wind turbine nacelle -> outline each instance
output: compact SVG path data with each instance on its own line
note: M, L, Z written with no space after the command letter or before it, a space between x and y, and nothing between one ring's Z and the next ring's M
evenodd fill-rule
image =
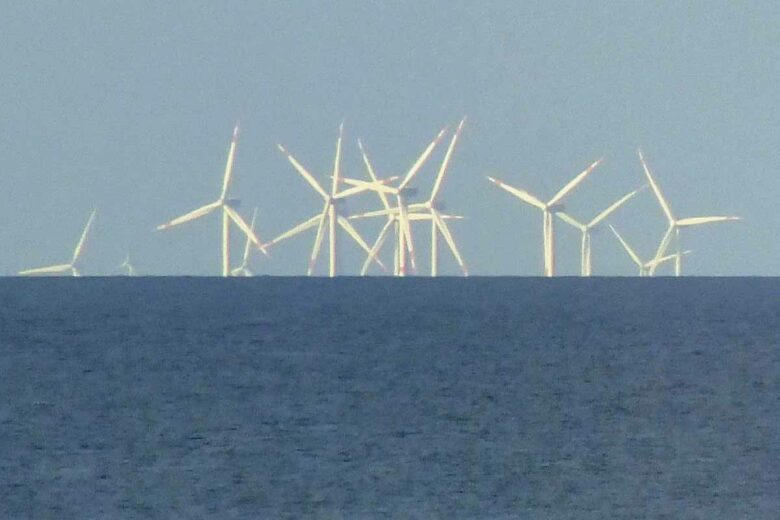
M402 191L401 189L401 194L406 198L414 198L418 193L418 188L414 187L405 187Z
M549 211L553 213L561 212L565 211L565 205L561 203L559 203L548 207Z
M239 208L241 204L241 199L234 198L230 198L225 201L226 205L232 208Z
M445 202L437 201L432 204L432 205L435 210L442 212L446 210L446 206Z

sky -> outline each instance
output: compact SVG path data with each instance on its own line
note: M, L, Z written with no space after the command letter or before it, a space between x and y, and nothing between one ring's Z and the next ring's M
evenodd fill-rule
M542 271L542 214L486 181L489 174L546 199L598 157L605 162L565 200L566 211L584 221L627 192L645 184L636 149L641 147L676 216L739 215L743 220L684 231L685 275L780 275L778 196L780 192L780 4L772 1L734 2L712 0L684 2L333 2L326 5L312 2L13 2L3 8L0 31L0 274L11 275L22 269L68 261L92 208L99 210L81 262L83 275L115 274L128 251L138 272L151 275L217 275L220 271L221 224L217 214L167 231L154 231L155 226L218 198L232 127L240 120L241 130L231 191L246 219L259 207L258 234L266 241L320 211L322 200L276 149L280 142L326 186L329 182L339 124L344 121L343 174L367 179L355 141L362 138L380 176L403 175L438 131L468 117L441 193L447 211L467 218L450 226L472 275L539 275ZM650 190L644 190L609 219L643 257L651 257L666 227L664 217ZM313 230L277 245L269 258L254 257L250 265L256 274L304 275L314 237ZM636 268L607 228L593 236L593 270L595 275L634 275ZM579 273L579 232L560 223L556 225L558 274ZM340 274L357 274L365 255L345 236L339 236ZM429 192L446 146L439 146L416 179L420 200ZM420 223L414 230L420 273L428 272L429 227ZM347 209L353 213L380 207L375 194L351 198ZM358 221L356 228L373 243L382 221ZM441 245L441 274L458 275L457 265ZM243 248L243 238L233 233L234 263ZM327 273L325 249L316 273Z

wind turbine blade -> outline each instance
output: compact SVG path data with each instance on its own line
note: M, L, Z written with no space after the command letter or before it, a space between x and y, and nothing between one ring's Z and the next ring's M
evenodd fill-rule
M613 233L617 238L625 250L631 258L640 268L643 267L643 263L635 252L628 244L613 226L610 224L609 226Z
M296 170L320 195L324 200L328 200L329 196L315 179L282 145L277 145L280 151L286 156L288 160Z
M465 122L465 116L460 122L451 140L438 173L430 196L429 201L433 202L436 198L440 189L454 149Z
M167 229L180 224L196 219L209 213L221 205L221 201L217 201L203 206L186 214L176 218L164 224L159 225L156 229L159 230Z
M93 209L82 233L79 241L74 251L72 259L71 264L75 264L77 260L81 254L88 233L95 217L97 209Z
M341 152L342 144L344 122L342 121L339 127L339 133L337 141L334 163L332 179L331 194L335 195L338 188L340 173Z
M369 256L371 258L385 271L387 270L385 266L378 257L372 255L372 248L367 245L367 244L348 220L342 216L338 216L338 223Z
M358 214L350 215L349 220L357 219L370 218L380 216L397 216L399 212L398 208L389 208L391 209L377 210L371 211Z
M594 169L600 165L603 160L600 158L594 162L583 171L566 184L548 203L549 207L559 202L589 175Z
M650 171L643 153L641 149L638 149L638 154L643 170L658 201L667 219L670 224L674 223L674 218L672 212L659 187L655 181Z
M446 131L444 127L437 135L420 156L407 173L401 184L397 187L400 191L408 185L431 154L435 147L443 137Z
M239 126L237 123L234 128L224 173L223 180L223 184L220 199L224 199L226 196L232 174L233 166L239 131Z
M60 264L51 266L38 268L29 269L21 271L20 270L18 274L23 276L45 274L53 274L64 273L70 271L72 267L71 264Z
M371 163L368 158L367 154L360 139L358 139L358 146L360 150L364 163L368 171L370 177L374 182L378 182L379 180L375 172ZM386 194L381 191L377 191L378 194L383 205L386 209L390 209L390 205Z
M584 232L587 228L587 226L581 223L577 220L564 212L556 212L556 215L562 220L572 226Z
M410 263L413 271L416 271L416 260L412 236L411 231L411 227L409 223L408 214L406 210L405 203L399 196L398 198L399 216L399 220L403 237L403 241L409 253ZM403 247L402 243L401 247Z
M323 240L324 230L329 210L330 204L326 203L323 211L319 217L319 223L313 246L307 271L308 276L312 275L316 264Z
M389 219L385 224L381 230L364 263L361 269L360 275L364 277L372 261L374 261L389 233L388 233L394 223L394 219Z
M543 210L546 209L546 205L540 200L526 191L524 190L513 187L495 178L488 176L488 180L521 200L538 208Z
M656 260L662 257L665 253L672 238L675 229L675 225L671 224L667 229L657 249L653 260ZM655 267L654 265L649 274L653 276L656 265Z
M80 277L82 276L80 272L75 266L71 265L71 270L72 276L76 277Z
M366 191L384 192L391 194L395 194L396 190L382 185L378 183L372 183L357 181L359 184L337 193L333 198L344 199Z
M247 265L251 248L252 242L249 236L247 237L244 250L242 258L241 269ZM254 208L250 227L250 231L254 232L257 214L257 207Z
M441 217L435 209L431 213L436 226L443 236L462 271L464 276L468 276L468 271L455 243L450 231L445 221Z
M676 222L677 227L687 227L711 223L730 221L740 220L740 217L728 216L712 216L708 217L696 217L681 219Z
M317 224L321 218L321 214L317 214L311 218L297 225L285 232L275 238L268 243L267 246L272 246L286 239L298 234L311 228Z
M593 228L595 227L630 199L642 190L644 188L640 188L627 194L615 202L596 216L588 225L589 228Z

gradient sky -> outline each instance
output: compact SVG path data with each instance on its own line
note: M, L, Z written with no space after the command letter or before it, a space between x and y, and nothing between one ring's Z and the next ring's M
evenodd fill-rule
M362 137L381 175L402 174L442 126L454 127L464 114L469 118L442 192L448 210L469 217L451 227L473 275L540 275L542 215L487 182L488 173L546 199L595 159L603 156L606 162L567 199L567 211L585 221L615 199L644 182L636 151L640 145L678 217L736 213L745 221L695 229L684 235L684 246L694 251L683 264L687 275L780 275L778 195L780 191L780 5L776 1L616 2L340 2L330 5L307 2L185 2L11 2L0 17L0 240L0 274L68 260L92 207L100 210L83 261L83 274L111 274L129 249L136 268L144 274L219 274L220 222L216 215L171 231L153 232L155 226L218 197L231 128L239 118L242 126L232 191L247 219L255 205L260 207L259 234L267 240L320 210L321 200L275 148L281 142L325 184L330 172L339 122L345 121L344 173L365 178L354 139ZM662 212L647 189L611 219L642 255L650 257L666 226ZM278 246L270 260L255 258L252 269L258 274L303 275L315 233L311 231ZM594 274L635 274L633 265L608 230L593 237ZM579 232L557 225L559 273L576 274L579 268ZM363 257L345 236L340 245L343 273L356 274ZM419 189L427 194L444 151L442 146L419 176ZM416 230L421 265L427 269L427 227ZM375 196L349 201L351 211L379 205ZM373 240L381 222L358 224L366 240ZM443 251L441 272L457 274L455 262ZM244 243L237 237L233 254L238 255ZM325 273L325 254L317 272Z

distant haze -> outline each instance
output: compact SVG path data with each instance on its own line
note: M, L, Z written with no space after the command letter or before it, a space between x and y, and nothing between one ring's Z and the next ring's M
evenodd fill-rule
M524 205L485 180L490 174L547 200L572 177L601 156L606 161L566 201L567 212L584 221L644 181L636 152L640 145L677 216L740 215L744 220L694 229L684 233L685 275L780 275L778 196L780 192L780 3L767 1L736 2L432 2L425 5L354 1L333 4L208 2L100 3L14 2L4 6L0 27L0 274L13 274L24 268L67 262L93 206L99 211L83 259L82 274L118 274L127 251L140 274L217 275L220 270L220 220L217 215L160 233L153 227L217 198L233 124L242 123L230 196L241 199L240 211L246 220L259 205L258 232L266 241L321 210L321 199L275 148L281 142L325 185L329 183L339 122L345 121L344 175L367 179L355 141L362 138L381 176L403 174L439 130L469 116L441 193L448 211L468 217L450 225L472 275L540 275L542 270L542 219L539 210ZM644 191L609 219L644 257L653 254L667 223L650 190ZM256 274L295 275L305 273L314 230L279 245L268 259L255 257L251 268ZM593 236L593 273L633 276L635 268L607 228ZM579 232L557 223L558 273L579 274ZM444 142L418 176L419 200L429 192L446 146ZM344 238L340 246L342 274L357 274L365 256ZM429 228L421 223L415 229L421 275L427 272ZM367 195L349 201L349 210L379 208L377 196ZM443 246L440 250L442 274L458 275L457 265ZM379 233L380 220L355 225L369 242ZM244 240L234 232L233 264L239 263ZM324 253L316 273L327 273Z

